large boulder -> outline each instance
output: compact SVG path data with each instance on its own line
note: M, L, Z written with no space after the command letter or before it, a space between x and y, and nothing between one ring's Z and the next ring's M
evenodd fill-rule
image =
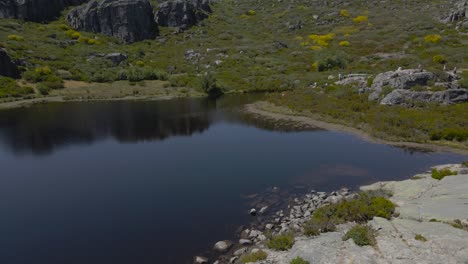
M410 106L416 103L426 103L451 104L468 102L468 89L450 89L443 91L434 92L426 91L420 92L398 89L393 91L384 97L381 102L382 105L406 105Z
M369 100L374 101L379 99L384 87L388 87L392 89L409 89L417 85L427 85L430 80L435 80L436 76L434 73L421 70L417 69L413 69L401 70L400 69L396 71L391 71L382 73L376 76L374 80L370 89L371 93L369 96Z
M78 5L86 2L89 0L0 0L0 18L6 18L21 19L29 21L40 22L44 22L52 20L60 16L61 11L69 6Z
M148 0L93 0L86 4L78 7L70 11L66 18L68 22L74 29L104 34L110 36L116 37L126 43L130 43L147 39L151 39L156 37L158 33L158 27L154 20L153 10Z
M167 1L160 4L155 18L158 24L158 25L168 27L179 27L182 29L186 29L194 25L200 21L208 17L208 16L212 11L210 7L210 0L174 0L172 1Z
M0 75L9 77L14 78L19 78L20 76L20 72L17 67L16 65L12 60L7 53L5 49L0 49Z
M468 28L468 0L460 0L456 2L455 7L451 10L447 16L442 19L442 22L449 23L456 23L458 28L459 27L464 28Z

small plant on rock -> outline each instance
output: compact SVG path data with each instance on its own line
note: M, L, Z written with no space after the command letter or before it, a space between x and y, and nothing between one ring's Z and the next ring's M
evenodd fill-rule
M292 259L290 263L291 264L310 264L310 262L305 260L304 259L300 257L295 257L297 258Z
M431 174L432 178L439 180L441 180L447 176L450 176L457 175L457 172L455 171L451 171L450 169L446 168L444 169L439 170L437 169L432 169Z
M270 249L279 250L283 251L286 250L290 249L294 244L294 235L291 233L285 233L287 234L282 234L274 236L269 240L267 244Z
M424 236L420 234L416 234L415 237L415 239L419 241L426 242L427 240Z
M366 225L357 225L352 228L344 235L343 240L344 241L351 239L353 239L354 243L359 246L371 245L372 246L376 245L375 235L375 231L370 227Z
M255 252L243 255L240 259L240 262L244 264L247 263L255 262L259 261L264 260L267 258L267 253L261 250Z

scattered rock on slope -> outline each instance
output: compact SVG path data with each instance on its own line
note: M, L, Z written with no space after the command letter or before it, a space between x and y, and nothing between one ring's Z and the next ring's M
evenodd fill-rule
M417 92L408 90L398 89L393 91L387 95L382 99L381 104L386 105L411 105L417 102L427 103L450 104L468 102L468 89L449 89L444 91L432 92L428 91L424 92Z
M118 38L124 42L130 43L147 39L151 39L157 36L158 32L158 27L154 20L153 10L148 0L93 0L87 4L76 8L68 14L66 18L69 23L74 29L87 31L96 33L100 33Z
M208 17L208 14L212 12L212 11L209 5L210 1L208 0L175 0L173 1L168 1L164 2L159 5L159 9L156 14L156 20L158 25L168 27L179 27L182 29L186 29L194 25L200 21Z
M459 0L455 5L455 6L450 12L447 17L443 18L442 21L446 23L456 23L458 28L459 27L464 28L468 28L468 0Z
M60 16L60 12L69 6L78 5L86 2L89 0L0 0L0 18L6 18L23 19L29 21L40 22L44 22L52 20Z
M385 72L378 75L375 78L370 89L371 93L369 96L369 100L374 101L379 99L384 87L389 87L393 89L409 89L417 85L427 85L429 81L434 80L436 76L434 73L421 70L417 69L407 69L405 70L401 70Z
M16 65L11 59L7 53L5 49L0 49L0 75L1 75L14 78L19 78L20 76L20 72L17 67Z

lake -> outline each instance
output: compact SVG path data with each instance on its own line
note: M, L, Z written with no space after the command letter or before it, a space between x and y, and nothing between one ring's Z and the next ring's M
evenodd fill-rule
M249 205L245 197L275 186L283 190L315 189L321 191L332 191L344 186L354 188L360 185L383 180L399 180L429 169L431 165L459 162L468 158L458 154L421 152L366 142L353 135L320 130L292 128L237 112L236 107L249 100L231 96L217 101L202 99L182 99L163 101L133 101L54 103L25 108L0 111L0 263L10 264L31 263L64 264L120 264L191 263L193 255L206 253L217 240L234 239L236 228L252 220L248 213Z

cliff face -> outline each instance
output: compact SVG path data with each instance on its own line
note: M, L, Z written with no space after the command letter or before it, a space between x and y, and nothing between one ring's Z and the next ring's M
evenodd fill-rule
M174 1L167 1L160 4L158 12L156 14L156 20L160 26L179 27L183 29L186 29L194 25L200 21L208 17L209 13L212 13L208 0L193 0L189 1L185 0L176 0Z
M20 74L20 73L16 65L11 59L8 55L5 49L0 49L0 75L15 78L19 78Z
M101 33L106 35L116 37L124 42L129 43L154 38L158 33L158 28L154 19L153 10L148 0L106 0L102 1L94 0L87 4L78 7L74 9L67 15L66 19L71 26L75 29L97 33Z
M52 20L60 15L61 11L67 7L70 6L82 4L89 0L0 0L0 18L6 18L23 19L29 21L40 22L44 22Z

